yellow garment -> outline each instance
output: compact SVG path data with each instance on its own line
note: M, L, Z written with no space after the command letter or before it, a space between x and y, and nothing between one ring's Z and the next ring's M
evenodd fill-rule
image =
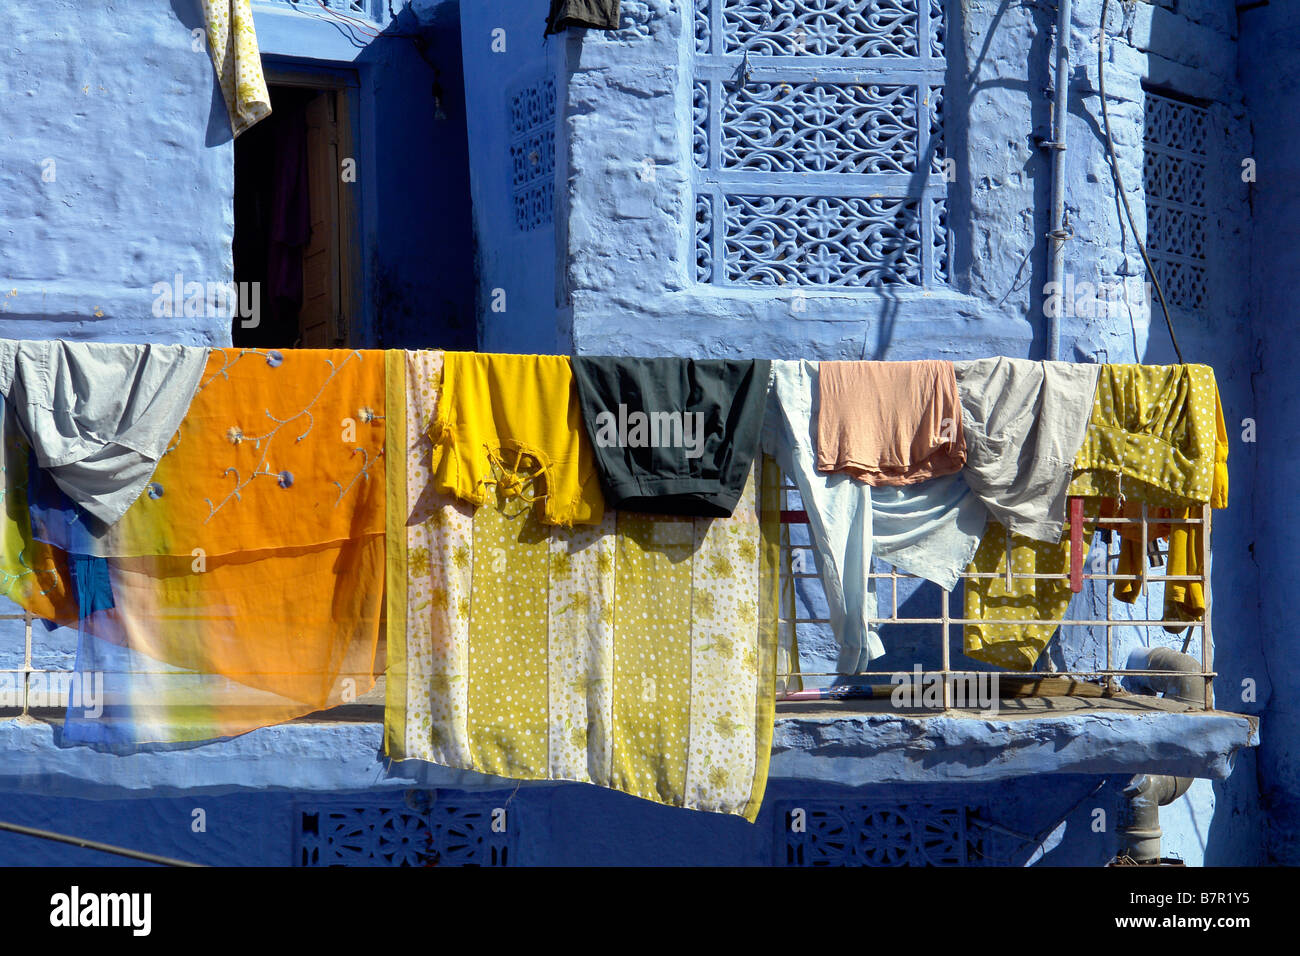
M1159 523L1161 519L1200 518L1201 508L1158 509L1148 509L1148 541L1168 537L1167 564L1156 573L1173 576L1202 575L1202 559L1203 529L1201 525ZM1170 620L1191 622L1203 619L1205 607L1204 587L1199 581L1165 581L1163 617ZM1140 576L1146 557L1142 550L1140 527L1123 524L1120 528L1120 548L1116 574ZM1114 581L1114 597L1123 603L1134 604L1141 592L1141 580ZM1122 517L1135 518L1140 516L1140 506L1129 501L1122 509ZM1166 625L1165 630L1174 633L1180 633L1186 626Z
M445 352L436 416L430 427L433 488L479 507L498 495L536 503L540 521L552 525L600 524L604 505L592 449L580 413L570 359L566 356L554 356Z
M1114 365L1101 368L1094 409L1083 447L1076 458L1070 493L1124 499L1123 516L1137 517L1141 501L1150 507L1149 518L1199 516L1201 503L1220 510L1228 504L1227 432L1213 369L1203 365L1152 366ZM1199 525L1174 524L1149 528L1149 538L1169 536L1166 575L1201 575L1203 528ZM1203 587L1199 582L1165 582L1165 618L1194 622L1203 619L1205 603ZM1121 526L1120 574L1137 574L1147 557L1140 553L1140 532L1134 526ZM1113 592L1118 600L1133 604L1140 590L1139 581L1117 581Z
M265 82L250 0L201 0L209 51L227 107L233 134L237 136L271 113L270 96Z
M478 509L432 489L429 428L443 355L411 351L406 358L406 459L389 461L390 540L388 554L390 579L406 586L389 590L385 744L388 755L516 778L578 781L596 784L669 805L756 817L765 788L774 714L779 503L774 467L763 469L762 495L752 475L732 519L706 519L606 511L599 524L564 529L542 525L531 510L491 493Z
M1008 589L1005 576L1007 561L1007 529L991 519L967 572L997 572L996 578L970 578L965 581L964 616L980 622L964 624L964 653L971 658L1011 670L1030 670L1057 629L1057 624L983 623L987 619L1018 621L1032 618L1053 623L1063 618L1073 595L1067 578L1051 580L1014 577ZM1043 542L1017 534L1011 535L1012 572L1019 574L1068 574L1070 567L1070 543L1068 522L1058 543ZM1083 528L1083 555L1085 559L1095 526L1096 503L1086 501Z
M1069 495L1129 499L1174 508L1197 502L1210 502L1214 508L1226 508L1228 491L1227 435L1213 369L1203 365L1148 366L1134 365L1106 365L1100 369L1093 411L1083 445L1077 455Z

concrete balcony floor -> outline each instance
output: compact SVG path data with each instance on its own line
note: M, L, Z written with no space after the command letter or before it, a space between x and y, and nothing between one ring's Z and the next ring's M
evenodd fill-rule
M987 782L1041 774L1129 774L1144 772L1225 780L1239 750L1259 743L1259 723L1255 717L1220 711L1205 712L1184 703L1141 695L1001 699L995 713L978 710L897 710L887 699L778 703L770 771L771 778L858 785ZM382 756L382 685L351 706L223 741L122 755L59 745L59 713L0 719L0 789L99 798L233 792L246 789L322 792L440 787L473 790L516 786L517 782L410 761L394 764Z

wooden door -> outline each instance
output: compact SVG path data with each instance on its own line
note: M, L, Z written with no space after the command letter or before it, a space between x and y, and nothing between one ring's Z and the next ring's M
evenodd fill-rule
M311 236L303 254L303 304L300 314L301 348L326 348L344 344L347 338L341 282L339 121L336 90L322 90L306 106L309 196L311 216Z

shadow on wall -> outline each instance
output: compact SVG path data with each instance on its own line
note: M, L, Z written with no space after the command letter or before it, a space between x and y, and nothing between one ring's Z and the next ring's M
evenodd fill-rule
M376 195L375 233L370 236L366 285L374 326L366 344L386 348L421 348L474 349L477 343L474 296L476 288L470 201L469 158L458 2L447 0L418 19L405 4L379 37L371 39L357 63L371 74L373 125L378 173L370 178Z

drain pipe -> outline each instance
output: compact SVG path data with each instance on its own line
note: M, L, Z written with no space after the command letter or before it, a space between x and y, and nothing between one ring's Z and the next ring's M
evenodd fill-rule
M1069 46L1070 40L1071 0L1058 0L1058 18L1056 32L1055 78L1052 141L1040 144L1052 151L1052 199L1049 233L1049 287L1056 290L1054 315L1044 306L1047 325L1047 341L1046 356L1047 360L1058 360L1060 350L1060 327L1064 287L1065 243L1070 237L1064 227L1066 129L1068 113ZM1044 296L1044 305L1052 298Z
M1193 778L1163 775L1139 774L1132 778L1122 792L1127 801L1117 829L1121 840L1121 853L1139 863L1158 863L1161 859L1162 830L1160 824L1159 807L1170 804L1187 792ZM1196 659L1168 648L1140 648L1129 657L1128 668L1136 670L1160 670L1169 672L1169 676L1153 675L1136 677L1131 680L1150 691L1161 693L1164 698L1195 704L1204 702L1204 679L1198 676L1202 666Z

